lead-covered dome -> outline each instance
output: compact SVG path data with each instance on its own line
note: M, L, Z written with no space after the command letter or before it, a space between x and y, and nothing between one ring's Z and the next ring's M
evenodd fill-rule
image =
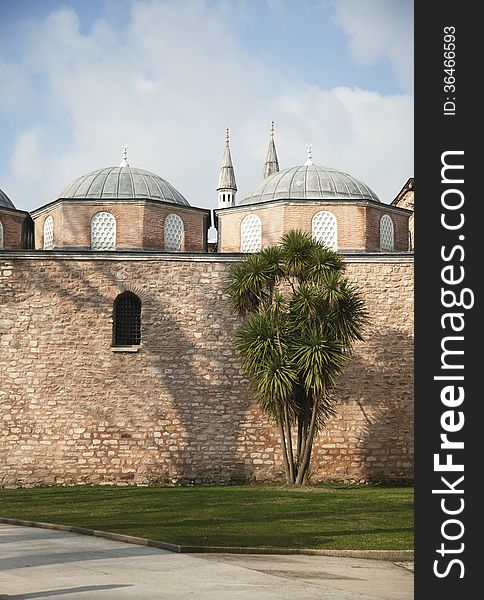
M320 200L353 200L362 199L380 202L378 196L364 183L349 174L327 167L312 164L293 167L276 173L262 180L249 195L244 198L239 204L244 205L253 204L275 200L297 199Z
M8 208L15 209L14 205L5 193L0 189L0 207L4 208Z
M185 197L168 182L152 172L128 166L118 166L100 169L89 173L78 178L64 189L58 197L62 199L150 199L183 205L189 205Z

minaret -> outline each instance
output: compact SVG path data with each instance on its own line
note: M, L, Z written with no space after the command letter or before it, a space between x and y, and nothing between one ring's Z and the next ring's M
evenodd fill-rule
M226 129L226 142L221 169L217 188L218 194L218 208L226 208L235 206L235 197L237 189L234 171L229 145L229 129Z
M263 179L275 173L279 172L279 167L277 155L274 140L274 121L272 121L270 135L270 140L263 172Z

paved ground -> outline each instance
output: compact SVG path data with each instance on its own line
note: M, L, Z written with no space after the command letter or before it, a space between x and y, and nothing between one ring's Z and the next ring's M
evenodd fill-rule
M271 600L411 600L413 596L413 575L408 564L395 564L383 561L312 556L225 555L219 554L196 555L180 554L70 533L0 524L0 600L25 600L47 598L65 600Z

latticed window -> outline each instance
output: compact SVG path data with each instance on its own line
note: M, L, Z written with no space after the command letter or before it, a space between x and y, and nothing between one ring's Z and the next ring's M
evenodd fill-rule
M312 236L314 240L325 245L329 248L336 249L337 245L337 223L335 215L328 211L319 211L313 216L312 223Z
M141 341L141 301L136 295L131 292L124 292L115 299L113 310L113 346L127 346L140 345Z
M91 224L91 249L96 250L116 250L116 222L115 218L111 213L104 211L95 214L92 219Z
M168 214L165 220L164 227L164 247L166 251L182 251L184 243L184 224L182 219L177 214Z
M4 241L3 226L1 220L0 223L0 249L2 249L4 245Z
M248 215L242 220L241 225L240 238L241 242L240 247L240 252L257 252L261 250L262 244L262 226L260 218L255 215Z
M389 215L383 215L380 220L380 249L383 251L394 251L394 225L392 220Z
M54 243L54 225L52 216L48 216L44 222L44 226L43 230L44 236L43 249L53 249Z

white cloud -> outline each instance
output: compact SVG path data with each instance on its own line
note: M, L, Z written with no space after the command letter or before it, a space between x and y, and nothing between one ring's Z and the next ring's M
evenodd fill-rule
M188 0L184 2L136 2L125 30L115 29L101 20L86 34L80 34L78 18L72 9L58 10L33 28L25 39L25 62L14 67L20 69L27 81L45 81L33 100L41 109L36 123L27 125L13 141L9 167L1 184L19 208L32 209L53 200L71 180L90 170L119 163L122 143L128 144L130 164L159 173L179 189L194 206L215 207L218 173L223 151L225 127L231 127L231 145L240 198L256 184L261 175L271 119L276 121L276 138L281 169L305 162L305 142L312 142L315 162L347 171L364 180L386 201L390 201L412 173L412 100L409 95L387 96L351 88L323 90L286 78L249 53L236 36L232 14L219 6Z
M413 0L328 0L334 10L334 19L343 29L349 38L352 56L358 63L366 65L370 64L381 57L387 58L392 64L399 84L406 90L411 90L413 85Z

